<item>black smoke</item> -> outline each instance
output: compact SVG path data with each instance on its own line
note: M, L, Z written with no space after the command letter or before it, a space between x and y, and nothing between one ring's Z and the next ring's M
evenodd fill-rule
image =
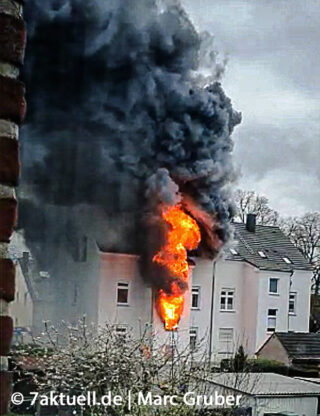
M21 191L21 223L30 239L39 241L53 229L61 228L67 233L69 221L86 226L90 235L90 221L83 221L83 216L109 218L109 228L104 236L98 229L97 237L104 249L127 249L130 231L135 235L141 217L156 200L165 203L184 202L187 210L200 221L203 231L210 235L210 217L218 240L225 241L230 235L229 221L233 211L227 187L234 178L231 156L233 145L230 135L242 117L233 109L219 82L223 69L212 47L212 38L207 33L199 34L177 1L136 0L28 0L24 9L28 28L28 39L24 77L27 87L28 115L22 132L23 168ZM110 235L118 234L118 241L109 240ZM35 226L41 217L41 229ZM132 250L140 251L134 242ZM51 218L45 218L48 209ZM118 231L112 230L112 222Z

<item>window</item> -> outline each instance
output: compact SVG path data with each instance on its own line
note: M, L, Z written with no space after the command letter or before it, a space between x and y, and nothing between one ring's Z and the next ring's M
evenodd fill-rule
M222 354L231 354L233 351L233 343L234 333L233 328L219 328L218 338L219 340L219 353Z
M276 278L270 278L269 281L269 293L276 294L278 293L278 279Z
M284 262L288 264L292 264L292 262L288 257L284 257L282 258Z
M197 337L198 329L195 327L191 327L189 332L190 340L190 351L194 351L196 349L197 343Z
M290 292L289 297L289 314L295 314L296 312L296 305L297 293L293 292Z
M199 309L200 307L200 287L193 286L192 289L191 307L193 309Z
M276 329L276 323L277 309L268 309L267 326L267 332L274 332Z
M232 255L239 255L238 251L236 249L232 248L230 248L230 251Z
M127 335L127 326L123 325L118 325L116 328L116 334L120 339L124 341Z
M219 328L219 341L228 342L232 342L233 340L233 328Z
M232 289L224 289L221 291L220 304L220 310L234 310L234 290Z
M258 251L259 256L262 258L267 258L267 255L263 252L265 251Z
M122 282L118 282L117 289L117 304L120 305L128 305L129 284L129 283Z

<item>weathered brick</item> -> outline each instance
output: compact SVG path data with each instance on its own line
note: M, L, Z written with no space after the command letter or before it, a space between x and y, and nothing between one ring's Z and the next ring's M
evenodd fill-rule
M0 137L0 183L15 186L17 186L19 179L20 171L19 148L19 141L5 137Z
M0 354L1 356L5 356L9 354L10 347L13 336L13 321L11 317L7 316L0 316Z
M8 302L14 301L15 289L15 265L11 259L0 259L0 297Z
M9 242L15 226L17 221L17 201L14 199L0 199L0 242Z
M17 18L4 13L0 15L0 61L8 62L19 65L23 63L26 38L25 31L25 26L24 22L21 18Z
M24 117L26 109L26 103L24 97L24 93L25 91L23 83L21 81L14 79L8 77L0 76L0 118L10 120L20 125Z
M9 409L10 399L12 391L12 380L13 382L12 372L5 371L1 371L0 374L0 413L1 415L5 415L8 413Z

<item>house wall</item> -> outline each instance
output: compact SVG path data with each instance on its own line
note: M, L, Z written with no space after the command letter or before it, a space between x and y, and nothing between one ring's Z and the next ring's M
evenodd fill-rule
M203 350L208 350L209 345L210 327L211 301L212 288L213 270L213 262L210 260L198 258L194 260L197 266L193 268L191 286L198 286L200 289L200 301L199 308L195 309L191 309L190 324L191 327L197 328L198 335L198 339L201 345L201 350L199 353L201 354Z
M256 352L259 349L272 333L267 333L267 323L268 309L277 309L276 331L281 332L288 332L288 310L290 286L290 272L284 272L260 271L259 276L258 301L258 311L256 348ZM276 294L269 293L269 278L278 278L278 293Z
M244 263L229 261L221 259L216 263L215 284L214 309L214 328L213 332L214 358L216 360L227 357L235 352L240 344L249 345L251 343L249 331L244 324L244 320L243 316L246 305L250 300L244 301L246 295L246 291L244 275ZM220 310L220 303L221 291L224 289L234 289L234 311ZM234 335L232 342L224 342L219 339L219 332L221 328L233 328Z
M184 310L180 320L178 330L173 332L165 331L163 323L158 314L153 292L150 286L141 276L138 261L139 257L134 255L110 253L101 253L100 281L99 288L98 313L98 322L100 326L106 324L104 323L125 325L130 330L132 330L132 335L137 338L143 335L144 331L152 328L154 335L155 348L165 345L170 345L174 342L181 351L189 345L190 313L190 292L188 291L185 296ZM129 292L128 305L117 305L117 288L118 282L124 282L129 284Z
M98 300L97 304L98 310L98 325L104 325L105 323L114 324L121 324L126 325L133 330L133 335L138 337L144 330L147 324L152 323L152 292L150 286L148 287L140 275L138 264L138 256L133 255L110 253L100 253L100 276ZM125 282L129 284L129 300L128 305L117 305L117 286L118 282Z
M286 397L277 396L263 397L242 393L242 386L246 388L246 374L238 374L243 377L235 388L229 388L213 383L215 382L206 383L206 395L214 395L216 392L224 396L231 395L235 396L240 395L242 396L240 400L240 405L245 408L252 407L252 416L264 416L268 413L272 413L287 412L294 415L303 416L317 416L318 397L314 397L294 395ZM195 392L197 387L195 385Z
M283 363L288 366L290 365L290 360L286 351L281 343L277 337L273 336L272 336L257 354L258 358L264 358L278 361Z
M317 416L318 397L294 396L292 397L279 397L257 398L256 411L256 416L264 416L268 412L275 412L286 411L301 416Z
M214 302L213 309L214 313L212 339L213 360L218 361L223 358L230 356L242 344L245 348L247 353L252 356L255 352L258 299L257 297L258 283L259 275L254 267L243 262L234 261L219 259L216 264L214 275ZM197 310L191 309L191 325L199 328L199 338L209 340L211 302L213 267L213 261L202 259L195 259L196 265L193 274L192 286L200 286L200 308ZM224 289L230 289L234 290L234 311L229 311L220 310L220 303L221 291ZM223 328L233 328L233 339L229 342L224 342L219 339L219 330Z
M304 271L296 270L291 278L291 283L290 292L297 292L296 305L296 314L289 314L289 330L297 332L309 332L310 305L311 297L310 298L312 279L312 274L308 271Z
M88 239L85 244L86 256L82 259L72 255L66 249L62 244L54 260L54 264L48 280L51 287L47 289L47 296L51 305L51 315L50 320L54 326L60 327L62 321L73 324L77 324L79 320L85 316L88 324L92 323L97 324L97 307L99 275L99 250L94 240ZM43 316L47 315L46 299L40 299L38 311Z

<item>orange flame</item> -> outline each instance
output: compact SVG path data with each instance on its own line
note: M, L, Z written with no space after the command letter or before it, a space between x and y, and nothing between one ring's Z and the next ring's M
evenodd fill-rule
M201 240L200 230L195 220L184 212L179 205L164 209L162 213L162 217L170 226L167 236L166 243L157 254L153 257L153 261L162 266L166 267L175 278L184 282L188 282L189 268L187 258L187 250L192 250L198 247ZM180 288L176 281L171 284L171 293L167 293L163 290L159 290L157 302L159 314L163 321L166 330L175 330L179 322L184 306L184 289Z

